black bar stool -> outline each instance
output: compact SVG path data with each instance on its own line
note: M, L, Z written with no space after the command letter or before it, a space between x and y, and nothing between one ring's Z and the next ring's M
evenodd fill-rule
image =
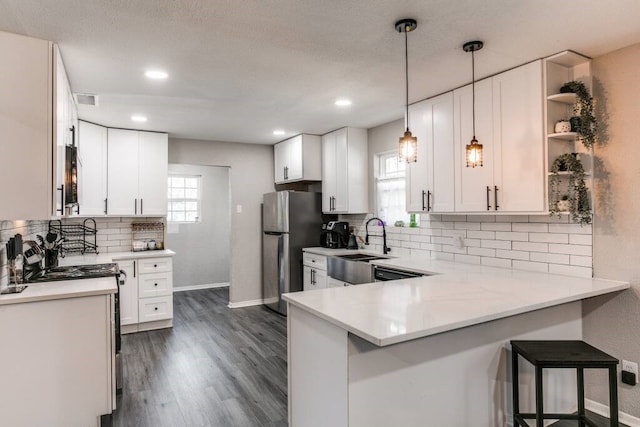
M595 423L586 416L584 399L584 368L600 368L609 370L609 388L610 426L618 427L617 364L619 363L617 359L582 341L543 341L511 340L512 352L513 414L514 427L529 427L525 419L536 419L536 427L542 427L545 419L561 419L580 420L580 426L598 427ZM544 413L543 402L543 381L542 376L544 368L575 368L577 372L577 390L578 414L570 414ZM521 413L519 406L518 354L530 362L535 368L536 413Z

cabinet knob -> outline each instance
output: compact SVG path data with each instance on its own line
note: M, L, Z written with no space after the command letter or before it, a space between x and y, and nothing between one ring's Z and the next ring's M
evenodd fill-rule
M154 264L154 268L158 267L157 266L157 264Z
M155 307L154 310L157 311L158 309L158 307Z
M154 283L154 286L158 286L158 284L156 283Z

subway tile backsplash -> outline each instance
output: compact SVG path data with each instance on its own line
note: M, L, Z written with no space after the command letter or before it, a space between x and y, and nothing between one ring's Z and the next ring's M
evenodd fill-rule
M99 253L132 251L132 222L164 222L164 218L138 217L105 217L103 218L95 218L97 231L96 237ZM18 221L0 220L0 286L5 287L8 283L8 274L6 266L7 262L5 244L9 238L18 233L23 234L23 240L35 240L37 234L45 235L48 230L48 221ZM85 218L63 219L63 224L81 224ZM147 237L152 238L156 236L152 234Z
M570 224L567 214L560 217L541 215L446 215L422 214L419 228L397 227L387 227L387 245L392 248L391 255L429 256L433 258L458 262L584 277L592 277L592 225ZM355 228L356 234L364 240L366 220L372 215L342 215L339 219L347 221ZM371 246L364 248L382 252L381 228L370 223L369 232L380 237L370 237ZM456 236L461 236L464 243L462 248L457 247L455 243Z

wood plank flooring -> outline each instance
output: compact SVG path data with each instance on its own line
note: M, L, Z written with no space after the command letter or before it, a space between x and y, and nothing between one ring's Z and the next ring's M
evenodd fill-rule
M133 334L123 336L123 394L117 398L118 408L111 420L111 425L118 427L169 426L287 426L287 411L286 318L260 306L230 310L228 306L228 287L174 293L174 328Z

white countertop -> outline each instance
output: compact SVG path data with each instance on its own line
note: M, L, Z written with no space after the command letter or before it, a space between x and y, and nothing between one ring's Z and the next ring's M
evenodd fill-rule
M0 306L4 305L71 298L110 294L116 293L117 289L117 283L115 277L104 277L106 278L82 279L33 283L27 284L28 287L22 292L18 294L14 294L0 295Z
M116 252L95 254L73 255L59 258L59 264L62 266L76 265L97 264L116 262L119 260L164 257L171 257L175 255L174 251L167 249L162 250L157 250L121 252Z
M430 276L387 282L383 282L284 294L283 298L291 304L310 312L378 346L384 346L444 332L489 321L629 288L629 283L600 279L589 279L442 261L419 257L402 257L395 259L372 261L376 264L435 274ZM305 251L326 255L358 252L320 248L305 248Z

